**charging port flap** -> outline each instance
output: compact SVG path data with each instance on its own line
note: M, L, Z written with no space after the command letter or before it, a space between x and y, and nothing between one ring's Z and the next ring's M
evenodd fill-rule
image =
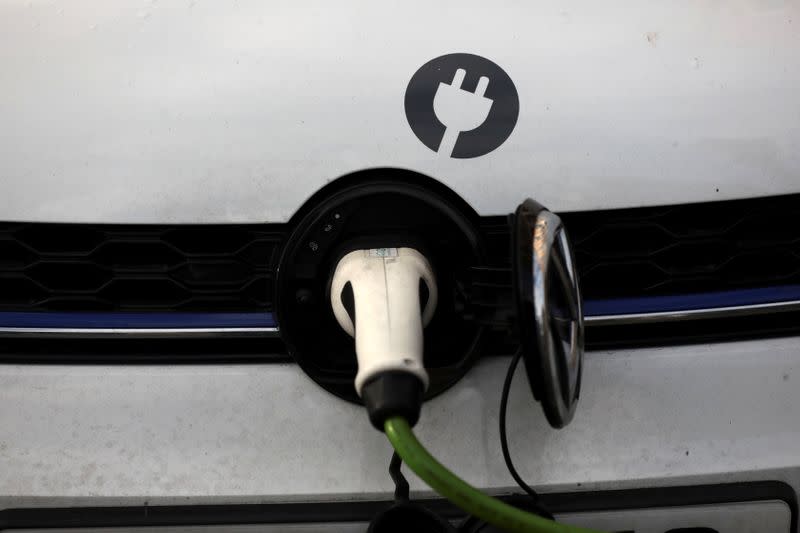
M513 226L512 246L514 289L517 311L518 328L525 366L534 397L541 402L548 421L555 428L564 427L571 421L579 398L584 348L584 324L580 293L574 258L566 231L559 217L529 198L520 205L511 219Z

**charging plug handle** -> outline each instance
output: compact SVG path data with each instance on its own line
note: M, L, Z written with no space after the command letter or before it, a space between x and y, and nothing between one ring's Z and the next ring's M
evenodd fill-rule
M424 255L412 248L377 248L358 250L348 253L337 264L331 283L331 303L335 317L344 330L355 338L358 369L354 384L357 392L367 406L372 424L382 431L384 420L390 416L403 415L410 421L418 419L423 394L428 385L428 376L423 363L423 328L433 318L438 296L433 270ZM352 291L353 300L349 312L343 298L348 283ZM428 298L423 310L420 300L420 283L424 283L428 291Z

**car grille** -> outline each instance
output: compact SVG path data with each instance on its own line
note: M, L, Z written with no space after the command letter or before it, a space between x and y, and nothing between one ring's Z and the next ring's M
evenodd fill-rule
M0 311L171 311L175 312L224 311L271 312L273 269L284 233L282 228L234 225L196 226L144 226L45 224L6 224L0 225Z
M782 197L655 208L644 208L564 214L563 219L575 244L582 283L587 299L617 298L702 293L800 284L800 194Z
M620 314L631 308L644 308L652 312L663 311L664 307L693 308L708 302L715 307L725 306L725 302L757 301L761 295L769 302L800 295L800 194L776 197L672 206L564 213L560 214L574 247L583 297L589 310L601 308L615 310ZM508 266L509 233L505 217L484 218L483 228L489 243L492 266Z
M258 316L271 321L273 276L287 230L287 225L196 225L146 226L25 223L4 223L0 225L0 325L21 313L50 313L56 316L90 313L156 313L231 313ZM777 301L800 300L800 194L773 197L685 205L567 213L561 214L574 245L587 317L762 304ZM488 250L487 264L477 266L488 275L473 304L510 307L508 280L510 236L506 217L483 217L481 223ZM587 343L610 344L676 337L674 328L634 334L632 328L607 328L603 334L595 326L587 332ZM724 321L705 330L731 335L775 331L777 322L762 320L750 329L738 321L734 332ZM781 332L797 330L798 319L784 314L785 326L776 329ZM683 338L694 339L705 327L693 325Z

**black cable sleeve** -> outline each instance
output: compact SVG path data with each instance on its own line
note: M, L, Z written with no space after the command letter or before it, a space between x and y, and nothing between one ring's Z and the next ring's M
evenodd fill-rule
M513 357L509 365L503 386L501 396L499 418L499 429L502 453L507 469L520 488L526 492L532 499L533 509L537 514L550 519L554 519L552 514L543 507L540 501L538 493L525 482L516 470L510 455L506 429L507 407L511 384L518 364L522 355L522 350L519 348Z

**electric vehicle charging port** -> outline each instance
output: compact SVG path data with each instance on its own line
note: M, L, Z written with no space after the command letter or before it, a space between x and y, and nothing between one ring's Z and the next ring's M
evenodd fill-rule
M423 253L435 271L438 288L438 305L424 336L424 362L430 381L426 394L428 398L442 392L461 378L479 354L485 327L466 315L466 310L472 268L484 261L483 243L474 212L454 194L432 180L407 172L387 170L371 172L369 181L357 176L337 182L335 186L314 196L293 220L294 229L287 242L279 264L276 282L276 311L282 335L290 353L308 375L328 391L352 402L361 402L352 383L358 368L353 340L337 322L330 305L330 287L332 275L340 259L353 249L389 246L412 247Z

